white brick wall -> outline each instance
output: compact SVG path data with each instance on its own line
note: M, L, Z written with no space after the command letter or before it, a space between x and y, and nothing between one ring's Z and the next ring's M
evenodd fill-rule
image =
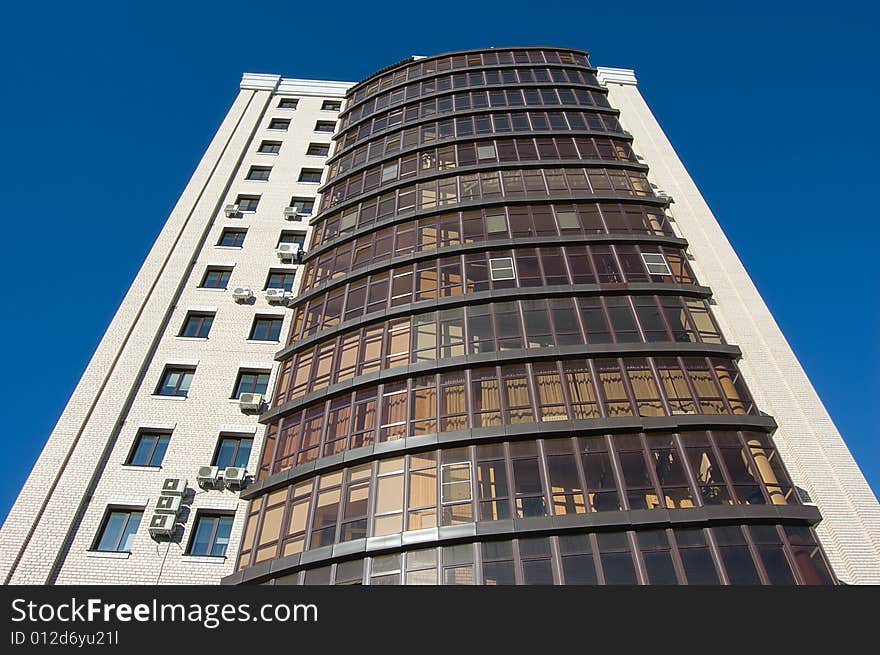
M334 120L337 114L320 110L324 98L340 98L348 85L245 75L240 92L162 230L81 379L0 532L0 572L7 583L40 584L53 579L59 583L90 584L214 583L232 571L242 528L244 503L233 492L201 491L194 482L198 466L210 463L221 431L249 429L255 437L248 470L255 471L264 430L253 414L245 416L231 396L239 366L259 366L273 371L268 388L274 386L274 354L284 344L247 341L255 314L284 315L283 335L288 331L291 310L267 303L262 294L270 269L283 269L274 252L282 230L307 231L305 224L283 221L282 213L292 196L313 197L318 185L297 183L301 167L323 167L324 158L304 155L309 143L328 143L331 135L313 133L316 120ZM168 477L185 477L197 493L184 514L185 530L180 543L152 541L146 529L163 480ZM129 556L109 556L90 552L108 505L125 501L146 507ZM184 555L198 510L237 511L226 559L195 558ZM160 470L124 466L140 427L174 425L171 440ZM166 362L199 361L187 399L183 400L153 396ZM214 322L207 340L178 338L187 310L217 308ZM207 264L235 264L227 291L198 289ZM226 218L222 209L240 194L262 196L257 211L238 218ZM224 227L248 227L243 249L216 247ZM230 294L235 286L250 286L258 296L253 304L236 304ZM268 182L244 180L251 165L273 166ZM278 155L255 152L263 139L283 142ZM266 129L271 118L291 118L288 132ZM296 110L277 108L279 97L299 97ZM86 510L66 549L64 544L80 506ZM94 475L93 497L84 502Z
M634 148L650 167L649 179L675 199L670 211L675 218L674 228L689 242L689 251L696 259L691 263L700 282L712 288L716 302L714 312L727 339L743 349L741 369L760 409L774 416L780 427L773 437L796 484L809 492L824 517L817 530L837 575L846 583L880 584L880 506L796 357L718 223L639 92L633 71L599 68L599 77L608 88L611 105L621 111L620 122L634 137Z

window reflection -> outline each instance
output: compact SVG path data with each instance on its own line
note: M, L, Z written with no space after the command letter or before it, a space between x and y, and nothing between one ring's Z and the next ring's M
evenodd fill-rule
M274 491L253 502L245 529L244 552L255 551L256 562L355 539L471 522L634 509L688 508L724 502L731 504L750 502L740 494L728 493L738 483L714 452L733 448L739 442L742 455L749 456L747 445L760 441L762 453L774 451L769 436L751 432L703 431L674 434L628 434L491 443L471 448L433 450L354 466ZM814 582L825 578L817 544L799 532L797 557L809 557L802 565ZM770 488L791 487L784 469L778 468L770 482L759 476L753 481L765 495ZM728 536L723 544L732 562L743 556L733 548L744 545ZM698 576L707 553L689 554ZM692 533L681 533L689 538L687 547L708 547L705 541L695 541ZM689 482L690 475L697 483L698 494ZM740 580L746 581L749 575L744 568ZM779 545L777 541L763 540L769 546Z

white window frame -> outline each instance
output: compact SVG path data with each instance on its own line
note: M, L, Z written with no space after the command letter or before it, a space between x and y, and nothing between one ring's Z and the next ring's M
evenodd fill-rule
M661 275L672 276L672 272L666 259L662 253L641 253L641 258L649 275ZM664 271L658 271L651 268L654 267L663 267ZM649 258L659 258L661 261L649 261Z
M469 461L456 462L441 464L440 473L440 495L441 505L445 506L468 503L472 502L474 497L473 488L473 484L474 480L472 463ZM460 483L464 481L458 481L447 483L443 481L443 470L449 467L460 467L466 464L468 471L468 487L469 493L467 499L445 500L444 496L445 489L448 485Z
M500 257L498 258L490 258L489 261L490 277L492 281L515 280L516 278L516 273L512 257ZM503 276L499 271L510 269L510 276ZM509 262L509 265L500 265L504 261Z

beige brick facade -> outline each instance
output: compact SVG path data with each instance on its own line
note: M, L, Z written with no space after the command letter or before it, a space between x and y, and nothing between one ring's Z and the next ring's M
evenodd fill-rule
M255 314L284 316L282 335L287 332L290 312L284 305L269 304L262 294L270 270L297 269L296 265L281 264L274 253L282 231L307 232L307 222L284 220L283 211L294 197L315 197L318 184L297 182L301 168L323 168L325 157L305 155L310 143L330 143L330 134L314 132L317 120L335 120L338 112L321 109L324 99L342 99L348 83L282 79L272 75L245 75L238 95L153 246L96 351L3 526L0 542L0 572L7 583L117 584L214 583L231 571L243 523L239 511L245 505L233 491L201 491L195 478L198 466L210 464L221 432L255 435L248 470L255 470L264 430L253 413L245 415L231 396L239 368L271 370L274 378L274 354L281 344L247 340ZM184 526L182 538L156 542L146 529L164 478L185 478L196 493L179 517ZM196 513L207 510L237 512L226 558L186 556ZM108 506L144 507L144 516L129 555L98 553L91 550ZM160 469L124 465L140 429L149 427L172 429L170 443ZM154 396L165 365L177 362L197 366L187 399ZM208 339L177 337L189 310L213 311L216 315ZM199 285L209 264L233 267L227 290L201 289ZM257 210L228 218L223 211L239 194L261 196ZM248 228L242 249L216 246L224 227ZM232 288L248 285L257 295L252 304L233 301ZM245 180L252 165L273 167L268 181ZM278 155L256 152L263 139L282 143ZM287 131L268 129L271 119L290 119ZM296 109L278 108L280 98L298 98Z

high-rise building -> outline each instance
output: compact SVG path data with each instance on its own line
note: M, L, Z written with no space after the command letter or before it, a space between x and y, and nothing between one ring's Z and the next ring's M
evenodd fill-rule
M634 71L591 66L583 50L521 46L404 59L356 84L245 74L235 101L117 313L3 527L0 558L7 583L512 584L819 584L880 582L880 507L765 304L637 89Z

